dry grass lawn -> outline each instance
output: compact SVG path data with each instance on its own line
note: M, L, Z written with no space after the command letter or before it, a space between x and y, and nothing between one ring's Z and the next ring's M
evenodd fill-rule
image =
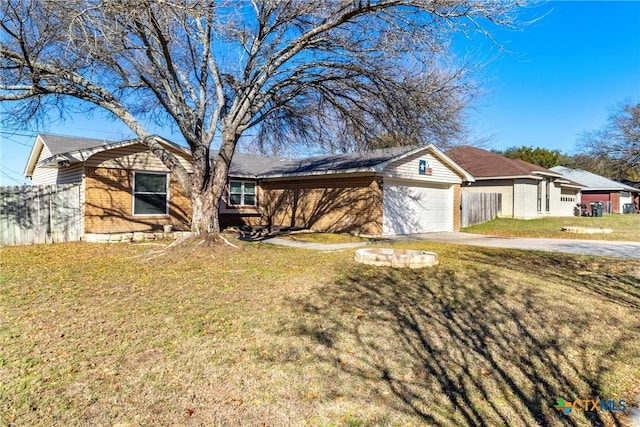
M328 244L333 244L350 243L374 241L379 239L368 238L344 233L330 233L314 232L308 231L310 232L283 234L276 237L301 242Z
M225 425L393 426L398 425L630 425L625 413L573 412L566 417L553 408L558 399L624 399L629 406L640 402L640 261L476 248L423 242L394 246L437 251L441 262L437 268L411 271L363 266L353 262L353 251L328 253L240 242L241 248L183 245L164 252L160 246L120 244L64 244L0 249L0 424L15 426L52 425Z
M606 214L602 217L554 217L526 220L521 220L506 218L502 218L465 228L465 232L500 236L517 237L561 238L572 239L602 240L621 241L631 241L640 242L640 215L634 214ZM602 228L611 229L612 233L580 234L561 231L564 226L591 228Z

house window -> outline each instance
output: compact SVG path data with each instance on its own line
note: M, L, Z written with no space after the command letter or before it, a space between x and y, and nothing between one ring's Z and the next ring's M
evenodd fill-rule
M550 210L550 204L551 184L551 179L547 179L546 184L545 204L545 208L546 212L549 212Z
M229 185L229 204L233 206L256 206L256 187L255 183L250 182L238 181L231 181Z
M148 173L134 172L133 207L133 215L166 215L168 212L168 185L167 174L153 173Z
M544 183L543 181L539 181L538 183L537 190L537 211L540 212L542 211L542 199L543 187Z

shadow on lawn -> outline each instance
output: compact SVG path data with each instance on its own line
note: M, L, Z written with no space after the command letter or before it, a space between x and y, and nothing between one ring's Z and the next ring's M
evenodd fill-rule
M553 259L528 255L526 259L508 258L488 250L467 252L464 273L441 267L429 270L400 270L355 266L333 287L331 296L323 289L309 299L294 303L306 313L306 323L299 325L298 334L311 336L325 350L316 352L316 356L339 367L347 377L367 382L371 400L381 400L380 405L415 416L432 425L541 425L562 424L623 425L619 413L583 412L564 416L554 408L558 399L624 398L602 395L602 375L614 367L611 359L623 346L624 336L618 337L601 328L609 318L594 322L577 306L566 309L562 302L551 308L555 300L531 285L521 286L489 271L483 265L491 264L525 273L531 283L550 277L563 286L575 283L575 271L582 265L570 258ZM638 278L625 275L613 278L593 273L587 282L587 290L626 307L638 308ZM583 338L586 333L605 336L608 341L605 348L594 349L593 344ZM390 393L393 399L381 398Z

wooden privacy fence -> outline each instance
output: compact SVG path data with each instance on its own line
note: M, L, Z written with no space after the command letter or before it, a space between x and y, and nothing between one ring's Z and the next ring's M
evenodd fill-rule
M461 227L463 228L472 225L486 222L495 218L501 213L501 193L461 193Z
M77 184L66 184L31 186L22 186L0 187L0 246L11 245L25 245L41 243L51 243L77 241L81 239L81 207L80 203L81 185Z

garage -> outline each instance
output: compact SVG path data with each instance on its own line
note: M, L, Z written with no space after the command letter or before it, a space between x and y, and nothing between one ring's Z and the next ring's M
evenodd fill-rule
M383 193L383 235L394 235L449 231L453 231L454 194L453 185L385 179Z

